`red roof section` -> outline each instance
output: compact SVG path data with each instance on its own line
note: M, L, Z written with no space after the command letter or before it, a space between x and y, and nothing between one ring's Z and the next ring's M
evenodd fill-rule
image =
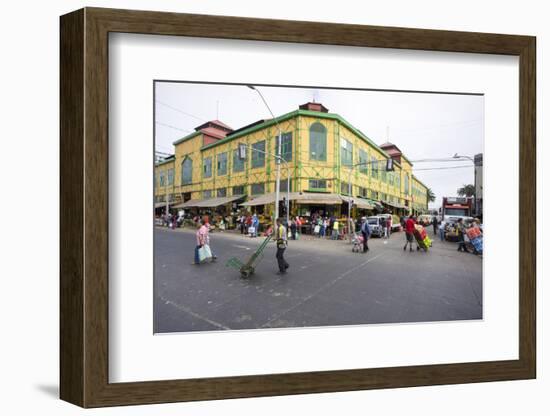
M212 120L204 123L200 125L195 128L196 131L202 130L206 128L217 128L218 130L230 132L234 130L231 127L224 123L219 120Z
M328 113L330 111L325 106L320 103L310 102L305 103L299 106L299 109L313 111Z
M221 139L225 138L228 133L228 132L214 128L215 127L208 127L200 130L202 133L211 136L215 138Z
M219 120L215 120L211 121L211 123L216 124L222 127L225 127L226 129L233 130L231 127Z

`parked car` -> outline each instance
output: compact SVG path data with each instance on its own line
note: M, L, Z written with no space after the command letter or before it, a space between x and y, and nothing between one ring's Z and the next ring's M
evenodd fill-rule
M367 219L371 232L371 236L383 237L384 233L384 232L380 224L381 218L383 217L379 216L371 216L367 218Z
M418 223L424 226L432 225L433 215L424 214L417 216L417 223Z
M394 232L401 231L401 224L400 226L399 216L387 213L385 214L379 214L378 217L382 217L386 218L386 221L389 218L391 218L392 224L392 230L390 231Z

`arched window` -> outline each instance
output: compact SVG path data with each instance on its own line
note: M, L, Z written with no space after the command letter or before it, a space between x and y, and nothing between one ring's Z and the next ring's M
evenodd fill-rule
M319 122L315 122L310 126L309 133L309 146L310 160L325 161L327 160L327 131L325 127Z
M182 185L191 184L192 182L192 161L193 160L188 157L186 157L182 163L182 169L181 174L182 182L181 180Z

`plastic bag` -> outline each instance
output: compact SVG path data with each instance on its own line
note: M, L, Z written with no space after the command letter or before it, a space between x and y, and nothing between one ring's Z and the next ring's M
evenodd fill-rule
M210 249L209 245L203 245L199 250L199 261L202 262L212 257L211 249Z

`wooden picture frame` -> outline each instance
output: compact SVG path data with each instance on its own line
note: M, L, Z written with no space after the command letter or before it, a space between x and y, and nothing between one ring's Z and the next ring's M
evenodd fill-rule
M108 33L113 32L355 46L508 55L518 56L520 69L519 102L520 218L536 219L536 198L535 85L536 41L534 37L509 35L428 30L200 15L90 8L85 8L60 17L60 63L61 67L60 120L61 159L60 234L60 395L62 399L83 407L92 407L312 393L536 378L536 221L523 222L519 248L519 360L296 373L123 383L109 383L108 373L108 114Z

